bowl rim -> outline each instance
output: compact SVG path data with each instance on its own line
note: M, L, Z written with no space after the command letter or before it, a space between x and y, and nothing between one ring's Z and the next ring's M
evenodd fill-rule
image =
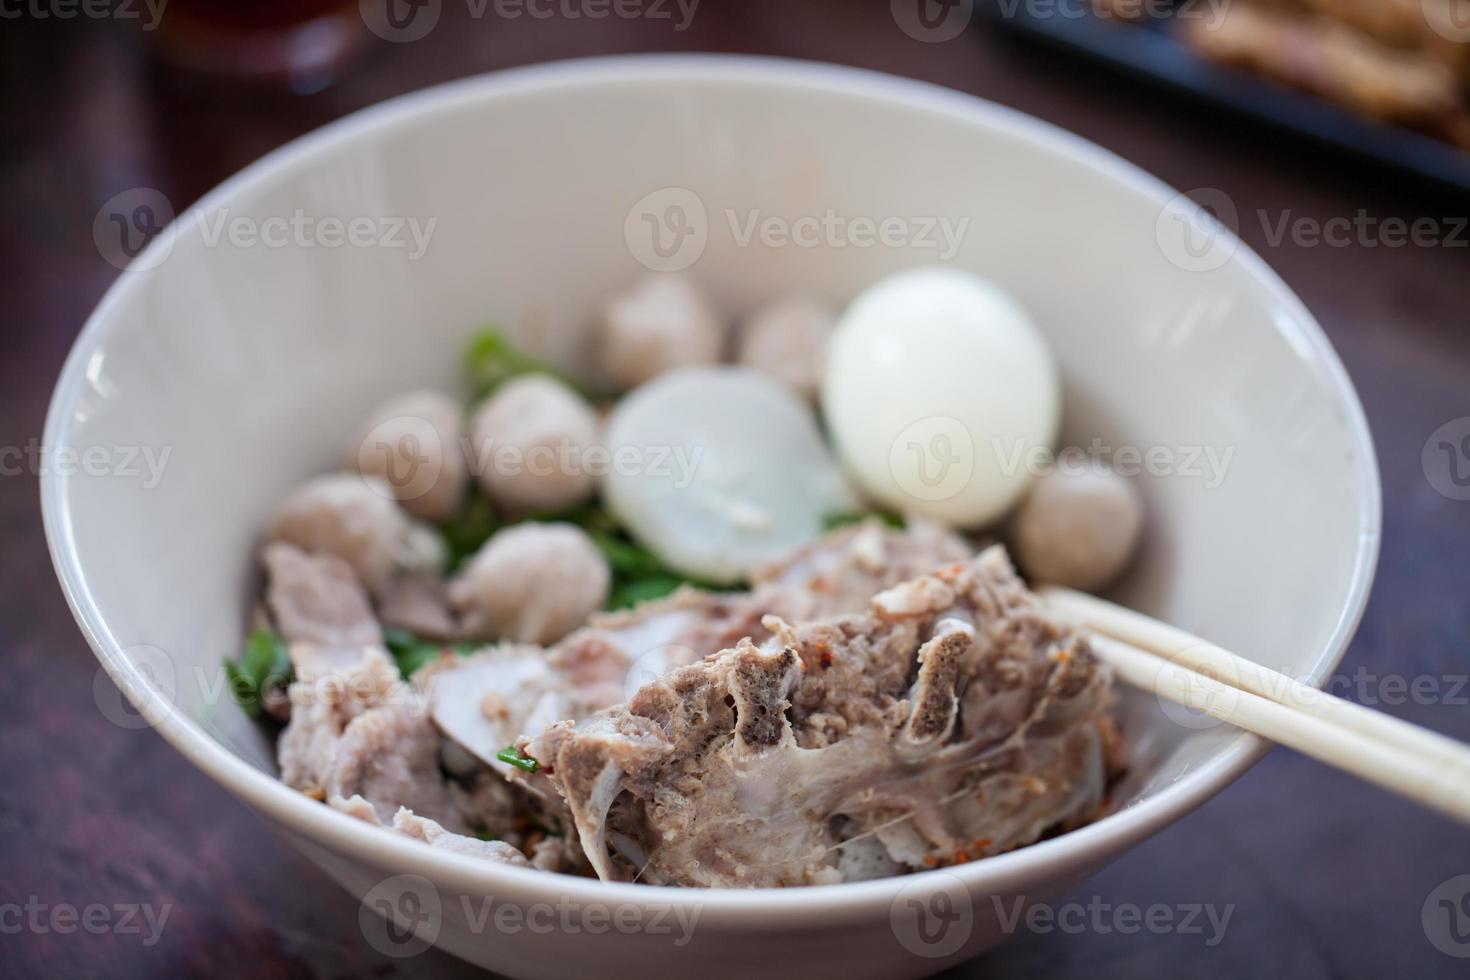
M1241 732L1213 758L1146 799L1071 832L1008 853L962 865L872 881L781 889L694 889L598 881L459 857L368 825L310 799L234 754L166 700L155 705L152 727L203 772L288 833L393 874L415 872L463 893L502 896L528 903L570 899L584 906L699 907L700 914L732 926L791 930L879 912L926 881L936 888L957 879L975 893L1004 894L1076 868L1092 868L1196 808L1237 779L1271 747L1262 739ZM390 131L428 114L452 113L468 105L588 85L685 81L750 86L770 85L877 101L990 129L1083 165L1161 207L1183 197L1146 171L1078 135L1009 107L931 83L847 66L760 56L713 54L645 54L573 59L492 72L418 90L353 112L268 153L210 191L174 223L181 230L236 194L270 181L359 136ZM1359 504L1358 540L1346 602L1306 681L1319 686L1339 664L1363 614L1375 572L1381 533L1381 490L1371 432L1351 381L1325 334L1302 302L1254 251L1227 229L1234 251L1231 256L1273 301L1290 309L1303 330L1299 338L1320 362L1344 415L1355 455ZM67 504L68 479L49 469L39 478L43 523L53 564L74 618L107 672L125 692L157 693L146 674L127 660L92 597L82 571ZM69 433L73 405L84 384L87 366L120 321L114 316L145 276L122 274L114 280L85 324L66 359L48 409L42 444L59 446ZM170 235L165 230L134 262L145 269Z

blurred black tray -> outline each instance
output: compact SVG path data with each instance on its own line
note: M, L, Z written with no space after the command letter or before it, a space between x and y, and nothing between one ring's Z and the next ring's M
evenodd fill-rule
M1470 154L1414 131L1371 121L1335 104L1236 69L1216 65L1199 56L1169 32L1170 17L1155 18L1142 25L1106 21L1089 14L1087 0L1058 0L1041 6L1024 0L978 0L975 7L985 20L1005 30L1073 51L1129 74L1185 91L1212 103L1335 147L1465 192L1470 192Z

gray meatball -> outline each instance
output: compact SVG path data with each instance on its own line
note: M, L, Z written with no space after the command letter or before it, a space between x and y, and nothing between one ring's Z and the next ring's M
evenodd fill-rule
M457 513L466 492L468 470L461 447L463 429L461 408L454 400L435 392L416 392L390 400L373 412L367 431L351 450L350 465L366 476L377 476L387 483L400 505L413 515L432 521L444 521Z
M632 290L610 302L605 312L603 337L605 369L615 383L631 389L673 368L716 364L722 359L726 336L725 324L691 278L676 274L657 274L640 281Z
M377 477L365 477L356 473L339 473L313 478L293 492L279 508L268 529L268 540L289 542L304 551L335 555L348 563L364 586L376 593L385 586L404 556L405 543L411 540L412 525L396 503L390 486Z
M549 376L536 374L516 378L503 385L476 411L472 425L473 463L479 483L493 501L512 513L559 510L587 501L594 491L594 481L589 469L588 450L597 443L599 421L592 407L568 386Z
M1083 470L1058 469L1039 477L1017 512L1013 527L1014 546L1021 566L1037 581L1092 591L1103 587L1124 570L1135 552L1142 528L1144 513L1140 496L1130 481L1100 466L1089 466Z
M462 627L467 636L485 639L503 639L546 645L554 642L584 623L590 615L605 603L610 586L610 572L604 559L586 532L571 524L526 522L506 528L494 534L449 585L449 601L462 615Z
M757 311L743 326L739 339L738 362L777 378L807 400L815 400L825 369L827 344L836 324L835 314L825 303L809 297L794 295L781 298Z

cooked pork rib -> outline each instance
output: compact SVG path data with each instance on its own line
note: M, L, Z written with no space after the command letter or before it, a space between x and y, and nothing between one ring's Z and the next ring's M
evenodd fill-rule
M522 736L538 734L558 721L578 721L627 700L642 686L667 671L684 666L749 637L768 638L762 616L773 611L791 619L861 610L876 591L940 565L968 557L971 552L964 540L933 525L917 524L902 532L873 521L835 531L780 564L756 572L754 592L716 593L686 588L665 599L642 604L635 610L601 615L548 650L531 645L503 643L466 658L447 657L415 674L415 684L427 692L437 729L514 786L518 806L536 808L545 824L571 829L572 818L555 786L544 775L527 773L499 759L497 754ZM562 870L587 868L578 847L570 847ZM552 862L544 841L533 857L539 867ZM501 834L501 821L479 820Z
M582 719L628 699L639 687L669 670L690 664L748 637L764 641L769 635L762 621L769 614L794 622L862 610L876 592L942 565L969 558L973 552L963 539L934 525L917 522L904 531L887 528L878 520L836 530L781 563L756 571L751 592L715 593L685 587L666 599L645 603L630 611L594 616L589 624L548 650L525 644L502 644L469 658L436 665L418 677L430 686L435 723L469 752L508 777L516 774L495 755L521 735L535 735L554 721Z
M551 648L505 643L468 658L446 657L403 683L385 650L365 592L339 560L276 543L267 550L268 601L287 639L298 679L291 689L292 716L278 746L283 781L359 818L468 855L555 870L595 869L602 877L688 885L765 885L854 880L976 857L1028 843L1054 825L1083 818L1098 807L1105 779L1106 679L1082 643L1046 621L997 548L971 562L965 541L926 524L898 532L870 522L834 532L784 562L753 574L751 592L715 594L689 589L629 612L601 616ZM464 786L446 780L439 767L441 732L489 766ZM495 757L513 743L543 764L533 775ZM475 827L506 839L493 844L464 835ZM569 832L565 840L543 833L558 824Z
M755 592L763 596L764 611L795 623L863 611L872 597L882 590L951 563L970 559L976 551L965 539L936 524L912 518L904 530L891 529L874 517L860 523L843 527L802 548L783 561L757 570L751 576Z
M998 547L969 562L958 562L877 594L866 611L794 627L772 616L765 621L770 637L759 645L749 640L645 684L629 701L578 724L564 722L519 743L567 801L583 848L600 877L694 886L774 886L836 881L892 868L950 864L1028 844L1052 826L1084 818L1099 808L1105 783L1107 677L1082 640L1047 620Z

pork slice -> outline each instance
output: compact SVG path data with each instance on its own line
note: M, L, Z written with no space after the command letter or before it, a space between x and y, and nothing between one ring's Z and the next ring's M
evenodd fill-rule
M864 612L795 626L767 619L768 639L759 645L748 641L647 683L630 701L576 725L562 724L522 745L568 802L583 848L600 876L691 886L782 886L839 880L896 865L910 868L952 863L1030 843L1051 826L1083 818L1101 803L1104 764L1100 731L1106 712L1108 676L1081 640L1047 620L999 548L880 592Z
M759 630L763 613L749 592L719 593L685 587L665 599L644 603L631 610L594 616L587 627L570 635L550 651L549 662L566 675L586 715L624 701L645 682L669 670L692 663Z
M914 522L905 530L892 529L876 519L833 531L787 560L755 571L750 592L711 592L685 587L664 600L641 604L633 610L594 617L588 626L557 645L549 658L553 665L566 671L593 711L627 700L639 687L667 671L693 663L748 638L760 643L771 636L763 621L770 614L795 622L864 610L874 593L923 572L972 557L973 551L963 539L930 523Z
M395 831L425 842L431 846L474 857L529 867L530 863L520 850L507 843L497 840L484 840L450 832L435 821L414 814L411 810L404 808L397 811L393 820L392 827Z
M378 807L360 795L346 798L334 796L327 801L332 807L374 826L385 828L423 842L432 847L475 858L528 867L532 865L520 850L500 840L485 840L449 831L436 821L416 814L408 808L401 808L395 811L390 822L382 821Z
M719 649L715 638L735 642L758 616L744 605L745 594L735 597L686 589L667 599L641 606L637 610L600 616L551 648L508 643L490 647L475 655L434 664L415 675L429 693L434 721L442 731L491 768L508 777L519 777L520 771L496 757L523 735L536 735L555 722L582 719L622 701L645 680Z
M460 628L448 604L446 584L433 572L416 572L395 577L387 584L378 605L378 614L384 626L405 630L425 639L449 641L459 638Z
M288 647L296 676L288 691L292 714L278 741L277 748L281 779L292 787L312 795L322 795L341 735L353 719L387 701L404 685L394 664L384 649L372 645L357 648L323 647L298 642Z
M536 736L555 720L581 721L598 711L625 701L642 686L664 673L736 645L742 638L769 639L763 617L773 613L792 620L863 610L874 593L914 574L970 557L970 548L960 537L920 521L898 531L875 520L833 531L786 562L759 571L755 591L719 593L685 587L667 598L641 604L633 610L598 615L548 650L525 644L506 645L433 671L445 681L431 697L436 725L473 755L508 777L521 778L495 755L522 736Z
M891 528L875 517L835 530L780 562L755 570L750 578L765 613L777 615L790 622L801 622L864 611L875 593L944 566L971 559L976 551L965 539L936 524L912 517L903 530Z
M405 699L366 711L348 723L336 744L323 786L329 798L359 796L369 801L386 822L401 806L446 822L455 830L466 829L464 822L451 804L448 787L438 768L439 735L427 718L427 706L417 699Z
M756 571L751 592L712 592L686 587L667 598L641 604L632 610L594 616L587 627L572 634L549 650L548 663L566 676L584 711L578 718L629 699L639 687L666 672L735 646L741 639L766 640L770 635L762 620L771 614L793 622L864 610L874 593L923 572L972 557L973 551L963 539L930 523L913 522L906 530L895 530L875 519L831 532L784 562Z
M428 719L428 702L412 686L403 681L387 652L377 646L325 648L299 643L289 647L297 677L288 691L293 711L277 745L281 779L294 788L320 799L360 796L375 805L386 821L401 805L443 821L458 831L465 824L452 806L438 763L440 737Z
M366 591L358 581L351 565L337 556L325 553L309 554L285 542L273 542L265 547L262 557L267 576L266 601L278 629L288 642L302 642L329 648L355 648L382 643L382 634Z
M526 730L539 730L576 712L568 679L548 664L546 650L535 645L506 643L463 658L447 658L418 672L415 677L427 696L431 718L439 730L487 766L508 778L519 771L497 757Z

